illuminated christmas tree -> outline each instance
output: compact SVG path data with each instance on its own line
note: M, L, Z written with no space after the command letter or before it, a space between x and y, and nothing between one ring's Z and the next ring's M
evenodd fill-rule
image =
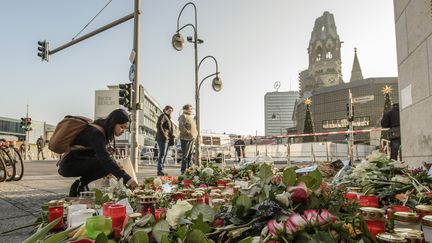
M309 98L304 101L304 102L306 106L306 112L305 117L304 128L303 133L307 134L308 133L314 133L313 125L310 108L312 102L310 98ZM303 137L303 142L314 142L315 140L315 136L306 136L308 137Z

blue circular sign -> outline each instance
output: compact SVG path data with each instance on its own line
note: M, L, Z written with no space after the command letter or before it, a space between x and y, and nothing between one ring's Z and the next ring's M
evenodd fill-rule
M129 74L129 79L132 83L135 77L135 66L133 63L130 67Z

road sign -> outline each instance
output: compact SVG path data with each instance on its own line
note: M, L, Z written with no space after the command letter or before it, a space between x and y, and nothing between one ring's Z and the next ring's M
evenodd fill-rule
M129 79L132 83L135 77L135 66L133 63L130 67L129 74Z
M374 99L374 95L370 95L368 96L364 96L353 98L353 103L365 103L371 101L375 100Z

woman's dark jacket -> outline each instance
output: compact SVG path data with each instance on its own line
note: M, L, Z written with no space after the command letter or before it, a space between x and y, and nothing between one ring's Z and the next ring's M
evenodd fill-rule
M119 178L123 178L124 183L128 182L131 178L124 170L119 167L117 163L107 150L108 143L106 139L104 134L96 128L89 125L89 126L80 133L78 135L73 142L72 145L80 145L91 148L91 149L71 151L65 158L64 163L72 163L77 160L88 160L94 158L99 161L103 163L104 168L116 177Z

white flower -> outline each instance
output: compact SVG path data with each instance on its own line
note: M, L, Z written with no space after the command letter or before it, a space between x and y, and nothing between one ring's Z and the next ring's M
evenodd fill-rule
M196 184L200 182L200 180L199 176L194 176L193 182Z
M158 178L155 178L153 182L155 187L157 188L161 186L162 184L162 179L161 181L160 177L156 177Z
M166 216L166 219L170 226L173 227L177 226L178 223L181 218L184 217L185 214L193 208L193 206L186 201L178 200L176 204L171 207L173 208L168 209Z
M276 200L280 202L283 205L287 207L289 207L290 203L290 199L289 201L291 195L289 194L291 193L285 192L281 194L278 194L275 196Z
M209 176L213 176L214 172L214 170L212 168L208 167L207 167L203 169L202 172L203 174Z

